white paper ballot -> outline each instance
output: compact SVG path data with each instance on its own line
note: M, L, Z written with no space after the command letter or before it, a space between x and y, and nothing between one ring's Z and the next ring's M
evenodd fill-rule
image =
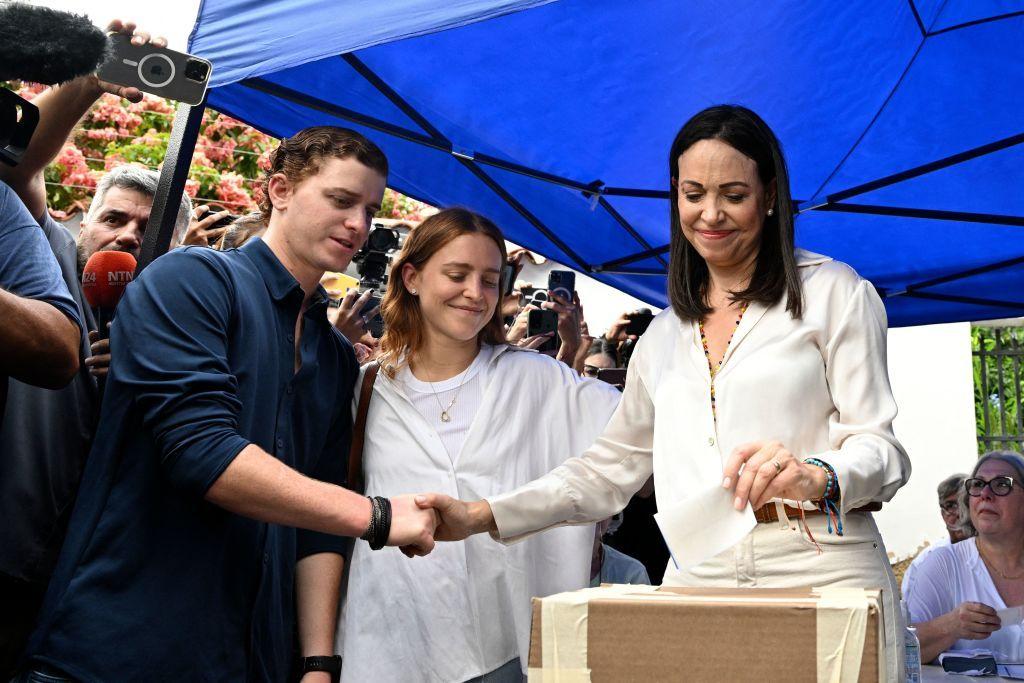
M715 486L686 499L667 506L654 515L677 568L688 569L699 564L733 546L745 537L757 523L749 503L743 511L734 510L733 502L736 495L730 490Z
M1003 609L997 610L997 614L1001 621L1001 628L1005 628L1009 626L1024 624L1024 606L1016 606Z

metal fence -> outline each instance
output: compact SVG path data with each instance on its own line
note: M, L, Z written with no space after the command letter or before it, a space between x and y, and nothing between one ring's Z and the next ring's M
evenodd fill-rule
M975 394L975 407L979 454L995 449L1024 451L1024 408L1021 404L1022 362L1024 355L1024 327L973 327L972 332L972 344Z

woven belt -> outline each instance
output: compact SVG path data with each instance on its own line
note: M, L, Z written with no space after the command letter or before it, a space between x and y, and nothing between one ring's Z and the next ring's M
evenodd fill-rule
M772 523L780 521L775 503L771 502L753 511L758 523ZM850 511L851 513L870 512L876 512L882 510L882 503L878 502L873 502L864 506L856 508ZM785 512L788 518L799 518L801 514L801 509L794 507L785 504ZM824 514L820 509L805 509L802 513L806 516L811 516Z

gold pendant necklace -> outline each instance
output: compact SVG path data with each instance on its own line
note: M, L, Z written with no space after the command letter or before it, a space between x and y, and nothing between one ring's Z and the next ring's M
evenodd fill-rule
M458 397L459 393L467 378L469 373L469 368L467 368L459 385L456 389L453 398L446 408L443 407L438 396L433 382L429 382L432 391L439 408L441 409L440 420L445 423L450 422L451 418L449 412L453 407Z

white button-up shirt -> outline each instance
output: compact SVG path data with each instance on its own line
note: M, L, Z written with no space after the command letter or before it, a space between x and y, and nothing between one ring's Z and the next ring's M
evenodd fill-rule
M869 502L888 501L910 476L910 461L893 434L892 423L897 411L888 380L886 360L886 314L875 289L847 266L829 258L797 249L796 256L803 289L804 309L802 319L793 319L783 301L769 308L752 302L736 330L714 382L717 407L717 424L710 400L711 375L696 321L683 321L669 308L657 316L636 347L629 369L622 402L598 442L581 457L570 460L547 476L510 493L488 497L501 539L511 542L544 527L602 519L622 509L653 471L659 507L665 507L722 483L724 461L739 444L761 440L777 439L798 458L817 457L834 467L841 488L843 513Z
M488 672L519 656L525 664L529 641L531 598L588 586L594 527L590 525L552 530L514 547L500 545L483 535L455 543L439 543L428 557L409 559L393 547L371 552L366 544L356 541L339 637L344 681L464 681ZM600 381L584 379L563 364L543 355L497 346L487 368L480 373L488 382L460 453L448 455L435 430L407 398L400 383L378 374L367 419L363 460L367 495L391 496L435 490L465 500L477 500L530 482L591 445L605 426L620 398L619 391Z

